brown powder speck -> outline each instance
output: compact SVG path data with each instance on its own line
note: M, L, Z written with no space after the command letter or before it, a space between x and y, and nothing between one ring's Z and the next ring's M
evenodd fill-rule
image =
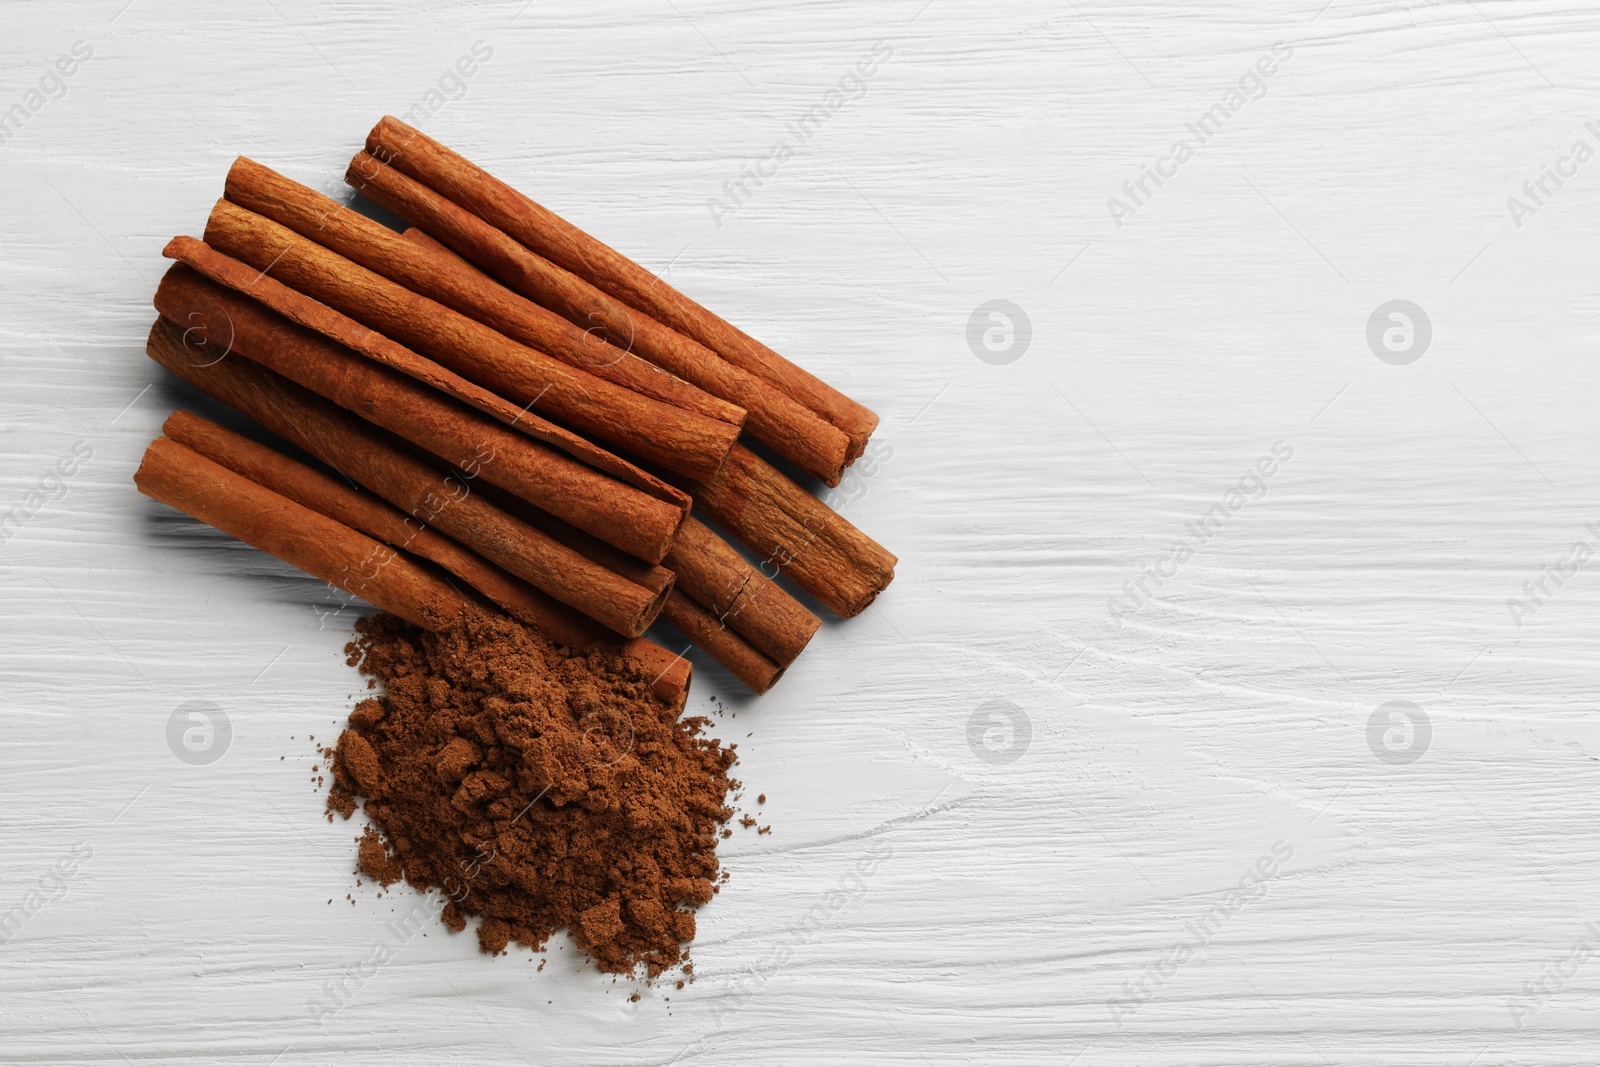
M330 791L327 802L328 810L328 821L332 821L333 814L338 813L347 819L355 812L355 803L353 795L346 791L342 791L338 785L339 775L336 769L335 776L335 785Z
M377 699L367 698L358 703L349 715L349 721L351 725L359 728L366 729L376 725L383 717L385 710L383 702Z
M724 880L713 849L732 812L727 804L734 753L700 734L707 719L678 719L678 710L659 703L637 664L604 648L569 651L506 619L477 619L447 634L424 634L390 615L361 621L347 657L384 689L356 706L333 754L329 811L349 815L359 794L375 828L360 839L360 870L386 886L397 878L447 897L441 920L455 931L477 918L480 948L496 955L515 943L537 952L562 928L607 972L656 974L687 961L686 943L695 936L694 908L712 899L714 880Z
M380 766L378 758L370 744L361 734L348 729L340 738L335 757L338 768L350 777L361 794L370 797L380 794Z
M391 885L404 875L401 867L387 849L377 832L370 825L359 839L358 857L359 869L375 881L385 886Z

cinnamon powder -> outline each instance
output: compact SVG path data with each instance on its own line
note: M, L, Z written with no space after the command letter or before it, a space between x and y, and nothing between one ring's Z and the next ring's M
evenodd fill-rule
M360 796L371 824L358 849L361 872L386 886L402 878L418 890L439 890L446 900L441 919L458 932L474 917L482 951L497 955L514 941L538 952L554 933L565 928L603 971L629 973L641 968L650 976L687 961L697 908L715 894L720 873L714 847L733 810L727 803L735 752L701 733L710 720L680 715L657 699L638 663L602 647L574 652L504 617L477 617L446 633L427 633L387 614L359 622L349 661L383 685L382 694L359 702L334 752L329 808L349 818Z

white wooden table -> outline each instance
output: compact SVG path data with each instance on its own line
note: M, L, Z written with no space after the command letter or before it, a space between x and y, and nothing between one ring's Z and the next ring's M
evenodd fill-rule
M1594 469L1600 328L1600 9L1550 0L1283 4L690 2L341 4L311 0L7 0L0 14L0 251L0 561L4 743L0 745L0 1062L342 1064L1594 1064L1600 1057L1600 664L1600 480ZM853 484L846 514L902 557L898 581L862 618L829 624L779 687L757 703L702 657L690 709L718 712L771 836L740 830L720 851L733 880L700 915L694 985L644 990L599 974L558 937L541 972L526 953L491 960L433 923L407 941L390 924L413 900L353 886L354 823L321 822L313 746L334 736L360 682L342 660L349 620L322 586L137 496L129 476L167 411L194 402L141 356L165 240L198 230L237 153L331 192L376 117L412 110L420 125L879 410L890 458ZM210 702L212 763L178 759L168 725L192 701Z

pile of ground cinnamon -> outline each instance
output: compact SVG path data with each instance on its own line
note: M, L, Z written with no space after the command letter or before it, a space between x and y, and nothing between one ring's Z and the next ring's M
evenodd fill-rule
M514 941L538 951L562 928L606 971L655 975L686 960L697 908L715 893L720 872L714 849L729 818L734 750L702 735L706 718L679 719L678 709L659 702L638 662L602 648L574 652L509 619L476 617L445 633L423 632L390 614L359 623L357 639L349 647L351 662L383 686L381 694L358 703L337 746L328 808L349 817L359 796L376 831L364 835L359 851L361 872L386 885L398 880L444 895L443 922L458 932L475 916L482 949L496 955Z

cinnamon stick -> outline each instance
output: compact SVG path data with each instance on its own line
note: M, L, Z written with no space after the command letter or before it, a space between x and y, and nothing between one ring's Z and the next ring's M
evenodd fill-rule
M622 651L638 661L652 677L652 692L675 712L681 712L685 705L693 671L692 664L682 656L644 638L635 638L623 643Z
M488 277L487 273L463 257L452 248L444 244L416 225L409 225L402 233L403 238L440 255L448 255L453 256L462 264ZM605 325L601 323L601 329L609 329ZM627 333L620 335L625 340ZM568 278L576 278L568 274Z
M204 238L208 245L251 266L514 401L530 407L536 404L571 426L689 477L711 477L720 466L738 433L738 427L658 401L568 365L517 342L437 302L413 292L268 219L226 201L218 201L208 221Z
M781 670L793 663L821 622L794 599L759 574L711 530L692 518L685 523L668 558L674 561L673 569L647 566L574 529L513 499L499 501L511 512L592 560L643 586L686 592L693 607L680 603L675 610L670 596L663 612L695 644L722 663L759 694L776 682Z
M675 573L678 587L775 664L785 668L791 665L819 628L820 620L790 595L771 582L707 526L692 517L684 523L664 563Z
M603 568L483 499L462 475L441 475L391 436L269 370L245 359L219 358L224 344L193 330L187 340L182 328L162 317L151 330L147 353L183 380L244 413L426 525L433 526L560 601L627 637L638 637L661 610L665 597Z
M246 295L297 324L317 332L343 346L398 371L484 413L498 421L686 511L691 503L687 494L617 456L466 379L331 308L220 252L191 237L175 236L163 250L163 255L188 265L211 280Z
M347 170L346 181L361 193L413 225L404 238L435 252L443 246L511 289L563 315L574 324L605 334L617 346L626 348L682 378L749 411L743 430L829 485L838 485L851 442L845 433L777 387L723 359L719 354L537 255L499 229L423 183L365 152L357 154Z
M742 682L758 695L766 693L783 674L785 668L773 662L732 629L725 627L714 612L675 588L669 595L663 616L693 642L730 670Z
M736 426L743 422L745 411L661 370L623 348L613 346L599 333L582 329L553 312L463 266L455 257L444 258L403 240L397 232L247 157L239 157L230 169L224 186L227 200L275 222L376 273L474 319L523 344L644 395Z
M461 617L469 604L448 585L401 554L355 530L264 487L165 437L150 444L133 479L141 493L186 513L373 604L428 630L442 630Z
M167 319L207 331L208 336L227 338L234 353L253 360L491 484L498 485L623 550L659 562L684 518L682 510L536 441L420 383L289 322L256 302L211 282L183 264L173 266L157 288L154 305Z
M166 437L251 481L394 548L431 561L462 580L507 613L569 647L583 648L604 640L616 641L591 621L447 537L417 522L378 498L187 411L174 411L161 428ZM687 661L640 637L618 646L651 674L653 691L665 704L681 706L692 671Z
M662 593L676 582L676 573L664 566L645 562L621 552L599 540L512 495L488 490L487 494L491 500L508 512L560 543L640 586Z
M862 612L893 579L897 558L849 522L748 449L736 445L718 476L686 487L696 500L717 522L764 559L759 567L763 574L785 574L839 616L850 617Z
M382 162L395 167L481 217L539 255L718 353L730 362L776 386L844 431L851 441L847 462L860 456L878 420L876 415L690 299L649 271L415 129L391 116L384 116L368 135L366 150Z

